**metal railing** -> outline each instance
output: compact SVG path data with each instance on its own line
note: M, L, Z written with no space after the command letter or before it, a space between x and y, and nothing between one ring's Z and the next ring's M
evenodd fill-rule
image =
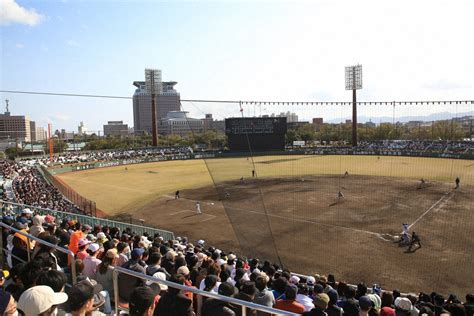
M2 234L0 234L0 247L3 249L0 252L0 262L3 267L4 261L3 255L9 250L3 247L3 230L5 229L13 231L27 238L27 250L28 262L31 261L32 251L31 244L31 240L35 241L37 245L40 244L56 250L60 252L65 253L71 260L71 272L72 284L76 283L77 279L75 259L74 253L70 250L50 243L19 230L0 221L0 227L2 227ZM20 258L16 257L16 259L22 261Z
M292 316L301 315L294 313L285 311L250 302L244 301L231 297L224 296L201 290L172 282L159 279L137 272L119 267L115 267L113 273L114 298L115 302L115 312L118 316L120 311L128 311L128 309L120 306L119 301L119 296L118 275L121 273L143 280L164 285L173 288L214 299L229 303L235 306L239 306L242 310L242 316L247 316L247 308L253 310L259 311L271 314L271 315Z
M169 231L143 226L115 221L107 219L94 217L86 215L54 210L6 201L0 200L0 207L5 206L10 206L15 213L20 213L24 208L28 208L34 212L42 215L49 214L60 220L65 219L78 221L83 225L87 224L93 227L96 225L115 227L119 228L122 232L129 228L136 233L142 235L146 233L152 236L155 234L160 234L165 241L172 240L174 239L174 233Z

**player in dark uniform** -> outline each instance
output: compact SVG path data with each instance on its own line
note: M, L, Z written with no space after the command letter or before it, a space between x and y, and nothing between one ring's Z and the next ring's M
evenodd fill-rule
M252 170L252 176L254 179L255 175L255 170Z
M421 248L421 241L418 235L413 231L411 238L411 241L408 250L409 253L411 251L413 246L414 246L416 243L418 248Z
M455 182L456 186L455 189L458 189L460 184L460 178L458 177L456 177Z
M180 192L178 189L175 193L175 199L180 199Z

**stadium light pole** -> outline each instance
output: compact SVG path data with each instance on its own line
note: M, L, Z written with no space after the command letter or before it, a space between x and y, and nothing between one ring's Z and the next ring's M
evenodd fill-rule
M156 101L156 94L160 94L162 91L161 74L161 70L155 69L145 69L146 88L147 92L151 94L152 116L152 146L157 147L158 143L157 126Z
M352 130L352 146L355 147L357 146L357 101L356 90L362 89L362 65L356 65L352 66L345 66L345 84L346 90L352 90L353 99Z

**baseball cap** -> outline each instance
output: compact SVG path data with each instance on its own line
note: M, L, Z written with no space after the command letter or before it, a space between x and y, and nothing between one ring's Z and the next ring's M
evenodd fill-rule
M44 219L45 221L45 222L49 223L53 223L55 221L55 217L49 214L47 215L46 215Z
M33 214L33 212L28 208L24 208L26 209L23 209L22 213L25 214Z
M80 239L78 243L78 247L82 247L91 243L92 242L84 238L82 239Z
M108 250L107 251L105 255L105 256L112 259L120 257L119 256L117 250L114 248Z
M395 310L390 307L383 307L380 311L380 316L395 316Z
M372 307L373 307L373 303L369 297L367 296L361 296L359 299L359 305L361 308L362 309L368 309Z
M321 293L315 296L313 301L315 306L316 306L323 310L326 310L328 306L330 300L328 295L324 293Z
M412 307L412 305L411 301L407 298L403 297L397 297L394 302L396 307L402 310L406 311L410 311Z
M162 272L157 272L152 276L155 278L166 281L166 274ZM166 291L168 288L168 286L164 284L160 283L159 284L160 288L162 291ZM146 281L146 285L149 286L153 285L151 284L157 284L154 282L150 281Z
M177 271L178 274L187 275L189 275L190 272L188 267L186 266L182 266L178 268Z
M294 275L292 277L291 275L289 282L293 284L298 285L299 281L300 283L300 278L298 276Z
M94 243L93 243L89 246L88 250L90 250L90 251L95 253L96 252L100 249L100 246L98 244Z
M290 284L286 286L285 291L285 295L286 299L295 299L297 294L298 290L297 286L293 284Z
M54 292L51 287L43 285L38 285L40 286L35 286L28 289L20 296L17 307L26 315L38 315L48 310L54 305L59 305L66 302L68 300L68 296L66 293L58 292Z
M142 248L134 248L131 253L131 258L133 259L137 259L141 256L143 255L144 251L144 249Z

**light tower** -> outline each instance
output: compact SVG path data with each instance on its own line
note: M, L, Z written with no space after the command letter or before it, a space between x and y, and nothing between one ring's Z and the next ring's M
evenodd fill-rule
M145 69L145 73L146 87L147 92L151 94L152 108L152 137L153 141L152 144L155 148L158 144L157 133L157 125L156 102L156 94L162 94L162 83L161 70L155 69Z
M362 89L362 65L356 65L352 66L345 66L345 84L346 90L352 90L353 94L353 110L352 125L353 123L352 130L352 146L355 147L357 146L357 103L356 90Z

